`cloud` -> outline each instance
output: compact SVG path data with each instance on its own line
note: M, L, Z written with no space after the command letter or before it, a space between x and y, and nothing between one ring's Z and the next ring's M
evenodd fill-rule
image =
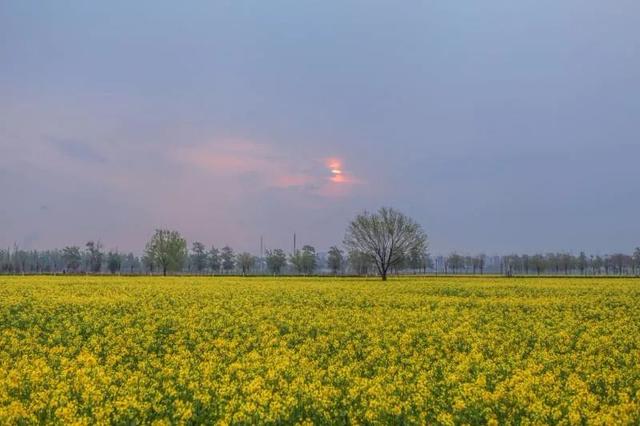
M333 157L320 160L279 152L274 145L243 140L228 139L176 148L169 155L189 168L193 167L209 175L224 178L237 178L249 175L261 189L288 189L324 197L336 197L348 195L356 184L364 183L343 169L343 160Z
M103 155L88 144L73 140L65 139L55 139L55 138L50 141L56 149L61 153L73 159L91 163L104 163L108 160Z

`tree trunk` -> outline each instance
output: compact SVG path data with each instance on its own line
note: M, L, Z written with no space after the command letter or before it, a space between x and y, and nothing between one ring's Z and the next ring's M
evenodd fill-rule
M384 271L381 273L381 277L383 281L386 281L387 279L387 275L386 271Z
M163 276L166 276L167 274L167 270L166 266L163 266Z

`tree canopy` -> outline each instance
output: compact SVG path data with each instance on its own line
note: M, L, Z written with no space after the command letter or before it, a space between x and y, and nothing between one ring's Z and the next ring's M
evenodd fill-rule
M163 229L158 229L146 246L145 251L145 258L152 264L157 266L162 269L163 275L167 276L167 272L176 271L181 269L188 254L186 240L181 236L179 232Z

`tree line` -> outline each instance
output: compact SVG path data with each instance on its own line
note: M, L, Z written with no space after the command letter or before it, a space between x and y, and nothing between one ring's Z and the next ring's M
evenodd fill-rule
M509 276L514 275L605 275L636 276L640 275L640 246L630 254L616 253L605 255L587 255L584 251L576 255L567 252L538 254L515 254L489 257L483 254L476 256L464 256L454 253L448 256L438 256L434 262L441 266L435 269L447 274L463 273L468 274L485 273L500 274Z
M554 253L527 255L489 256L484 255L468 256L453 253L447 256L431 256L428 251L427 237L419 224L407 216L391 208L383 208L374 213L363 212L350 222L343 241L343 249L334 244L326 253L318 253L313 245L306 245L289 253L280 248L268 249L260 257L244 251L237 253L229 246L218 248L195 240L189 247L180 233L174 230L158 229L149 240L141 256L112 250L106 251L100 241L88 241L83 247L72 246L51 250L24 250L16 246L0 250L0 273L18 274L65 273L156 274L184 273L189 274L266 274L279 275L284 274L379 275L384 281L388 274L472 274L533 275L617 275L636 276L640 274L640 247L631 254L591 255L582 252L578 255L567 253Z

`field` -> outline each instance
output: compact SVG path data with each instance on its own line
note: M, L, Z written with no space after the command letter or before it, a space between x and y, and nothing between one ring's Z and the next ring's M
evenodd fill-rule
M218 278L0 277L0 424L42 423L253 423L390 424L407 423L636 424L640 422L640 280L624 279L400 278L383 283L366 279L294 278Z

